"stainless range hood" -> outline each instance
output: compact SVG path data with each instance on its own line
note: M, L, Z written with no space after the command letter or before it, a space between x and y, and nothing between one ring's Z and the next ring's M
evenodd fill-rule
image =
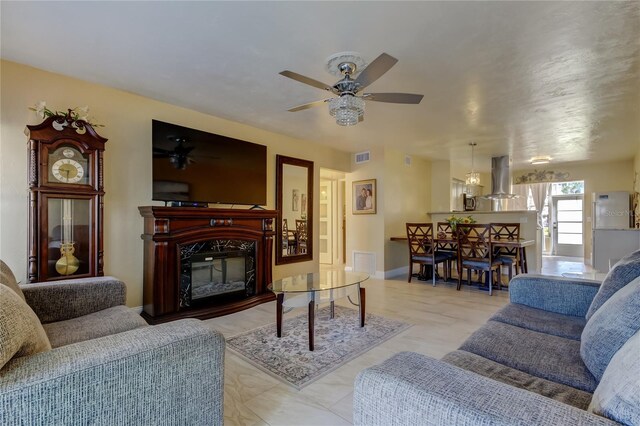
M484 198L495 200L501 200L512 199L519 196L511 193L510 159L509 156L501 156L499 157L492 157L491 161L492 163L491 175L492 185L492 193L483 197Z

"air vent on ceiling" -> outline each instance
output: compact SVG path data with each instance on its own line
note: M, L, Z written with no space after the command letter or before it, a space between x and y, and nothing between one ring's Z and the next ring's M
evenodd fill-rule
M355 156L355 163L358 164L364 163L370 161L370 151L366 151L364 152L356 153Z
M405 161L404 161L406 166L411 166L412 161L412 157L408 155L405 155Z

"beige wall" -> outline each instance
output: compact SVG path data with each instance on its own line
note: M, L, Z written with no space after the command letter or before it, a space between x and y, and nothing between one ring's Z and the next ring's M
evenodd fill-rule
M451 189L451 165L449 161L433 161L431 165L431 210L436 211L450 211Z
M381 146L370 150L370 161L362 164L356 165L352 154L352 173L346 174L346 267L353 267L353 251L375 254L375 265L376 273L384 270L384 243L383 239L384 233L384 195L387 188L384 183L385 176L384 165L384 150ZM376 179L376 200L377 214L359 214L355 215L352 213L353 205L352 182L356 181Z
M569 172L568 181L584 180L585 186L584 211L583 210L584 224L584 249L585 261L590 262L591 256L591 241L592 193L596 192L615 191L632 191L633 181L633 171L634 165L633 160L624 160L622 161L586 164L574 163L568 163L553 165L543 168L546 170L551 170L559 172ZM531 169L513 171L513 176L515 176L535 170Z
M375 254L376 272L377 277L388 277L404 272L408 264L408 256L406 244L388 241L391 236L401 236L406 234L405 223L411 221L426 221L426 212L430 209L431 195L431 162L413 156L411 166L405 165L405 153L388 148L376 148L371 150L371 161L360 165L352 165L353 172L347 175L346 183L347 201L347 256L346 263L348 268L353 267L353 251ZM357 180L377 179L377 215L352 215L352 183Z
M384 157L385 169L385 179L384 184L386 188L384 202L384 269L387 276L393 275L401 267L403 274L408 262L408 245L390 241L391 236L406 235L406 222L425 222L427 218L426 212L431 209L431 163L426 160L413 156L411 166L405 165L405 153L389 149L385 149Z
M315 186L317 194L320 166L349 172L350 157L348 153L226 120L110 88L47 72L3 60L1 66L0 199L0 256L15 272L18 280L25 282L27 247L27 141L23 132L26 124L35 124L41 121L28 107L43 99L50 108L62 109L88 105L95 121L105 125L98 132L108 139L105 155L105 273L116 276L128 284L128 306L142 305L143 250L141 241L142 223L137 207L151 204L151 120L156 119L266 145L268 158L267 173L267 208L275 208L275 155L280 154L315 161ZM315 259L310 262L279 266L274 269L274 278L317 269L319 257L315 254ZM318 203L314 203L314 217L318 217ZM318 221L314 225L314 235L318 235ZM318 253L317 239L314 243L314 253Z

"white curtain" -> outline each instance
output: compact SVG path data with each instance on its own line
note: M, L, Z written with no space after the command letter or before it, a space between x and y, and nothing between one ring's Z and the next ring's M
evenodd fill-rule
M529 186L525 184L513 184L512 187L512 193L519 196L513 200L513 210L527 210L527 203L529 191Z
M550 191L551 183L546 182L544 183L537 183L528 185L531 190L533 200L537 213L538 227L542 227L542 219L541 214L546 200Z

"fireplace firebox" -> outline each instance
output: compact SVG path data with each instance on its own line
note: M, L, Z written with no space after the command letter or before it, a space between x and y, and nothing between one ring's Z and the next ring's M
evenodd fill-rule
M155 324L182 318L197 318L204 319L236 312L275 299L274 295L267 289L272 273L273 225L278 212L271 210L216 209L183 207L138 207L144 219L144 263L143 316L148 322Z
M254 241L232 240L214 240L196 243L180 247L180 267L181 271L180 282L181 286L180 309L189 308L208 304L224 303L230 300L238 300L255 295L255 249L256 245Z

